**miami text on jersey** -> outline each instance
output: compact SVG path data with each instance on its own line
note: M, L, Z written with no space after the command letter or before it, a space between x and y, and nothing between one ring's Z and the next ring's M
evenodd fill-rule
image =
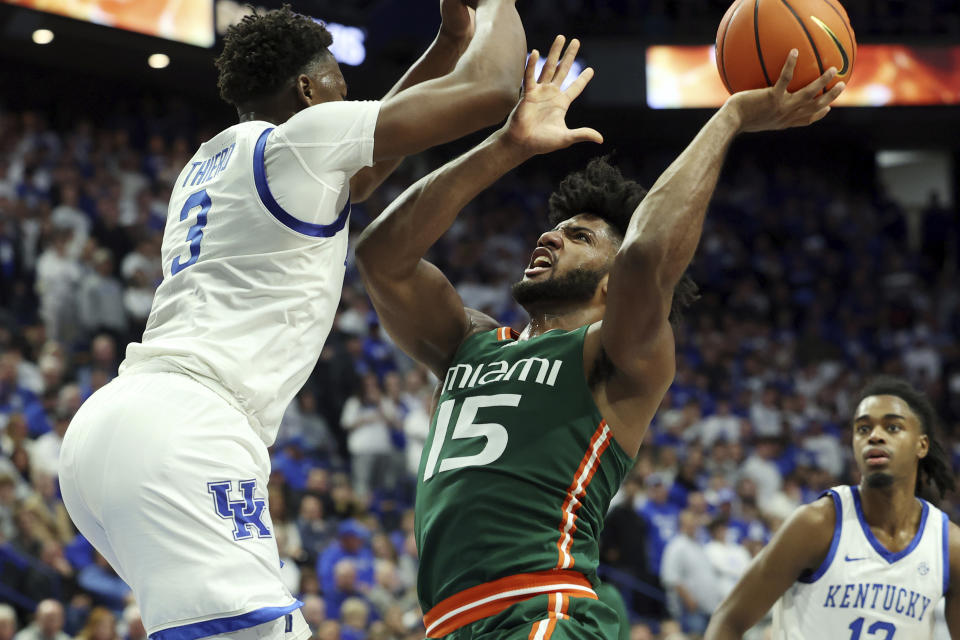
M514 379L519 382L526 382L535 363L538 367L535 383L554 387L562 362L561 360L552 360L536 357L518 359L512 366L507 361L497 361L490 363L482 363L475 366L468 364L459 364L449 368L444 381L442 392L446 393L454 388L461 389L471 388L500 381L507 381ZM513 377L516 372L517 376Z

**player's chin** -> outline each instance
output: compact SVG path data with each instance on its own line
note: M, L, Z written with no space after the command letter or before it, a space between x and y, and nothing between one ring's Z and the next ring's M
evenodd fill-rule
M865 483L867 487L875 489L881 489L886 488L892 485L894 481L893 475L887 471L883 470L868 470L864 473Z

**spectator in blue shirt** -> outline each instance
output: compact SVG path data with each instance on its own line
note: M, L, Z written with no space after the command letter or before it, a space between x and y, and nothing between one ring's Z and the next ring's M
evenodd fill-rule
M317 563L317 576L324 594L331 593L335 588L334 567L343 559L347 558L353 561L356 569L356 578L357 582L368 587L374 584L374 556L369 544L370 535L367 529L355 519L348 519L341 523L338 530L338 539L327 548L320 556ZM336 610L328 607L328 614L331 618L336 616Z

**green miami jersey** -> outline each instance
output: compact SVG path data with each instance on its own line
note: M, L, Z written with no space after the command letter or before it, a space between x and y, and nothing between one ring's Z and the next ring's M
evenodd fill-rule
M447 371L420 464L416 497L416 537L421 557L418 579L418 594L424 611L467 589L508 576L554 570L578 571L595 585L599 554L599 538L607 508L634 461L615 441L594 402L583 373L583 347L587 326L570 332L555 330L523 342L507 327L473 335L462 343Z

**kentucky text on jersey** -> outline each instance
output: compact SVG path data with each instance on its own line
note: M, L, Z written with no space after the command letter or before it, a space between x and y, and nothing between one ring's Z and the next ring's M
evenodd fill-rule
M182 186L186 186L192 175L193 177L192 186L208 182L214 178L226 169L233 154L236 143L232 143L229 147L225 147L213 156L201 161L193 162L191 167L184 181ZM196 170L200 167L199 171Z
M535 380L536 384L545 384L550 387L554 386L562 364L561 360L551 360L537 357L521 358L511 365L506 361L497 361L490 363L482 363L475 366L463 363L450 367L446 375L442 391L446 392L455 388L464 389L500 381L509 381L513 379L519 382L526 382L535 363L539 366ZM513 377L516 372L519 372L517 376Z
M824 607L831 608L873 610L891 611L906 617L922 620L932 600L920 593L896 585L873 583L863 583L853 584L829 584Z

